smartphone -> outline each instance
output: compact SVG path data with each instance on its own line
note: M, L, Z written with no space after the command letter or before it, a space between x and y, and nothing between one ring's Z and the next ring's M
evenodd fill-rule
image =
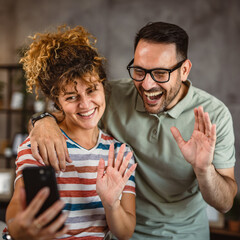
M50 191L50 193L48 197L35 217L36 218L51 206L52 206L54 202L60 199L55 173L54 169L50 166L43 166L39 167L38 166L34 167L25 167L23 170L23 178L25 187L26 195L26 201L28 206L32 200L39 191L44 187L49 187ZM47 226L57 219L58 217L62 212L61 210L54 219L46 225L43 227ZM61 226L59 230L63 229L61 228L65 225Z

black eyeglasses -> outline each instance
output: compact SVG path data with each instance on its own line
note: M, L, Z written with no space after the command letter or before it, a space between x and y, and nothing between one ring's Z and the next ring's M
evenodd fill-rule
M134 60L133 58L130 63L127 65L127 69L131 78L136 81L143 81L145 78L147 73L149 73L154 81L158 82L159 83L163 83L168 82L170 78L170 74L174 71L182 66L182 64L187 60L185 59L183 60L178 63L177 63L175 67L171 69L158 68L150 69L145 69L141 67L134 66L130 66L133 64Z

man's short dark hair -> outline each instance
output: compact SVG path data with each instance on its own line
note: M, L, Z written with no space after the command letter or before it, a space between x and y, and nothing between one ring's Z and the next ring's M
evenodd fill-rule
M142 28L139 31L136 35L135 39L134 50L135 52L138 42L142 39L149 42L158 43L165 43L169 44L173 43L177 45L176 46L177 54L181 56L183 59L187 59L188 45L188 39L189 39L188 35L185 30L184 30L178 26L173 24L162 22L150 22Z

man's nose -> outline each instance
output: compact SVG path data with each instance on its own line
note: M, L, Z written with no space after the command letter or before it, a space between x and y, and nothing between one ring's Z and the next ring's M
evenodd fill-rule
M149 74L151 73L147 73L145 77L145 78L142 83L142 87L146 90L152 89L154 86L155 88L157 83L153 80L151 75Z

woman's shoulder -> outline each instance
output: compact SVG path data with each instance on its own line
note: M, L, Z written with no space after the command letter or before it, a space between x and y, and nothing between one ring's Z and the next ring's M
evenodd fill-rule
M101 137L100 135L101 141L105 141L104 142L109 144L110 145L112 143L114 143L115 148L118 147L119 147L124 143L122 142L121 142L116 139L112 136L104 131L100 129L100 131ZM125 143L126 145L127 150L129 148L130 150L130 147L128 146L129 145Z

